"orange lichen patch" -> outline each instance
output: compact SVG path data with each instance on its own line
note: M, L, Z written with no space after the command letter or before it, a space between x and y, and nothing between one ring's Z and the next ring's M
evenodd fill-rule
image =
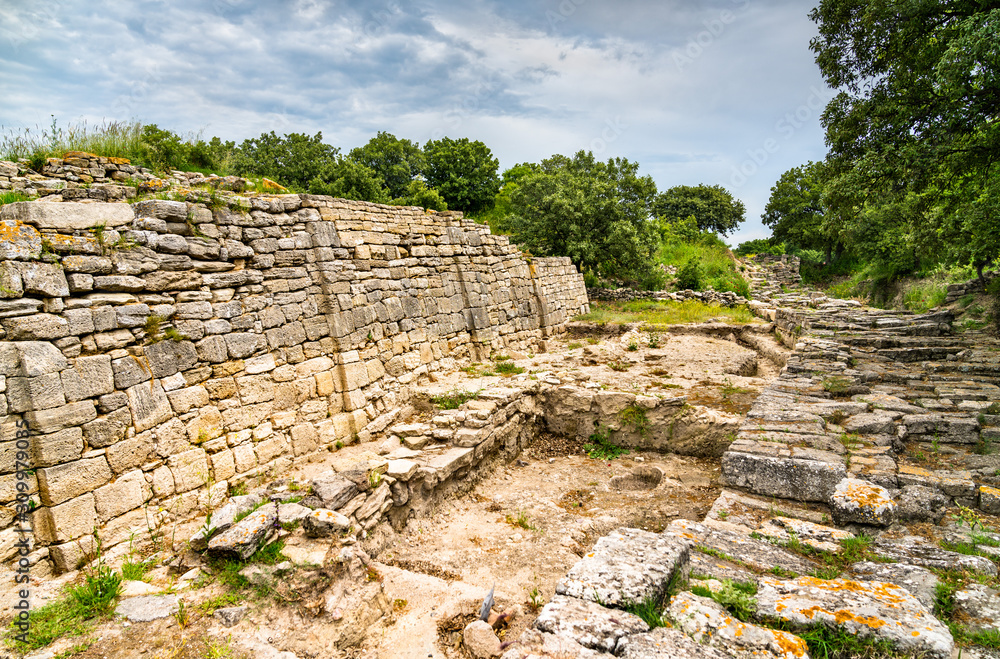
M910 634L914 637L918 637L920 634L920 632L915 630Z
M63 156L64 159L73 158L98 158L99 156L93 153L82 151L67 151Z
M842 624L848 621L865 625L873 629L878 629L886 625L886 621L874 616L859 616L847 610L839 610L832 615L838 624Z
M778 630L771 630L774 637L774 643L785 656L790 655L797 657L801 657L806 655L808 651L808 645L804 640L794 635Z
M877 598L883 603L890 605L906 602L906 596L899 593L906 593L902 588L894 584L873 581L862 583L856 581L845 579L824 580L813 577L801 577L797 580L799 584L813 587L824 590L830 591L863 593Z
M894 505L885 497L882 488L859 482L850 484L842 490L838 489L835 495L836 497L846 499L855 503L860 507L865 508L877 508Z
M922 468L909 465L900 464L898 467L898 473L901 474L926 477L933 477L932 472Z
M126 158L116 157L107 157L107 162L117 165L126 165L130 164L130 160Z

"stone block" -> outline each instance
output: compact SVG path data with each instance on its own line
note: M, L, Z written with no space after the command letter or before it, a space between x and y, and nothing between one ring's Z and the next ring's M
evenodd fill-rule
M93 355L95 356L79 357L74 361L73 369L79 377L83 387L80 395L84 398L90 398L114 392L114 375L110 355Z
M209 555L224 558L237 558L244 561L249 558L275 534L277 515L273 506L264 506L227 530L211 539L208 546Z
M203 386L199 385L168 392L166 394L175 413L179 415L184 414L194 409L200 409L209 405L210 401L209 395L207 389Z
M319 439L318 434L314 426L310 423L304 423L292 427L290 432L293 451L296 456L307 454L317 450L319 446Z
M251 404L269 401L274 399L275 393L275 383L270 375L246 376L237 378L237 386L239 387L240 397L244 404Z
M198 361L198 355L194 344L189 341L182 341L164 340L145 347L144 351L153 377L162 378L172 375L180 371L185 371L193 367Z
M66 404L62 380L59 373L51 373L34 377L11 377L7 382L7 395L11 411L16 413L34 410L43 410L61 406Z
M882 526L889 526L895 519L896 506L886 488L858 479L846 478L837 484L831 497L830 503L835 521L840 525L855 523Z
M989 514L1000 515L1000 489L982 484L979 489L979 496L980 494L979 505L980 509Z
M256 454L251 443L245 443L232 448L235 465L237 474L245 473L257 466L257 461Z
M153 436L149 433L141 433L131 438L119 441L107 448L106 453L108 464L115 473L121 473L144 464L148 461L153 452Z
M17 341L51 341L69 336L69 322L63 317L51 314L40 313L31 315L7 318L2 323L8 334L7 339Z
M16 217L8 217L4 210L13 204L7 204L0 208L0 250L0 260L29 260L38 258L41 252L42 244L41 236L37 229L24 223Z
M303 518L303 526L305 534L309 537L315 538L335 536L350 528L351 524L351 520L346 516L334 511L327 509L316 509Z
M94 491L95 507L98 518L102 524L113 518L139 507L148 499L149 488L145 480L144 474L139 470L132 470L122 475L112 482L99 488Z
M25 416L33 432L46 434L82 425L96 418L97 414L93 401L85 400L46 410L26 412Z
M88 445L94 448L101 448L109 446L123 439L132 420L131 411L127 408L121 408L83 425L82 429Z
M846 477L846 468L839 456L820 451L813 452L824 459L808 459L814 456L802 450L803 458L793 457L783 445L770 447L763 443L738 441L733 443L722 459L722 472L725 482L730 485L747 489L754 493L766 496L775 496L803 501L826 502L832 494L836 485Z
M44 542L66 542L91 534L97 522L97 518L93 494L89 492L81 496L55 506L42 508L36 517L38 524L36 531L38 538Z
M125 226L131 223L135 217L132 207L125 203L84 203L72 202L52 203L19 202L5 205L0 213L0 220L15 220L39 228L66 232L78 230L85 230L98 226L113 228Z
M179 494L205 485L210 477L206 452L201 449L193 449L167 458L167 464L170 468L172 473L175 487Z
M21 374L27 377L35 377L64 370L68 365L67 361L61 351L49 342L34 342L30 341L13 344L5 344L11 348L9 356L16 354L20 362ZM4 363L5 371L8 375L13 375L13 369L9 363Z
M87 492L91 492L109 481L113 475L104 455L98 457L79 460L51 467L37 469L41 501L44 505L51 506L57 505Z
M225 336L230 359L242 359L252 356L261 346L261 339L260 335L247 333L232 333Z
M138 384L127 389L128 402L136 431L140 432L150 429L172 417L174 412L160 382L154 381L151 385L146 383Z
M311 484L313 492L323 503L324 509L337 510L358 494L358 488L354 483L335 472L330 471L322 474L313 480Z
M214 481L220 481L227 480L236 474L236 470L235 459L232 451L228 449L209 455Z
M83 432L81 428L75 427L58 431L50 434L34 436L31 441L35 459L34 467L49 467L77 460L83 455Z
M226 341L222 336L213 335L199 341L196 345L198 356L201 360L211 363L221 363L227 360L228 356Z
M25 294L43 297L69 297L69 287L63 269L53 264L38 262L23 262L17 264L23 288Z

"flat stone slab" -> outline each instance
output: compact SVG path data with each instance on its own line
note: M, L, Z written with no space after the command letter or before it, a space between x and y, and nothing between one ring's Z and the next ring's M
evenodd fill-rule
M846 478L838 483L830 499L830 503L834 518L838 524L856 523L881 526L888 526L894 521L896 506L889 492L883 487L858 479Z
M647 633L622 637L615 654L624 659L732 659L732 655L710 646L700 644L678 629L659 627ZM538 656L559 656L557 655L534 655Z
M743 622L731 616L715 600L695 595L690 592L682 592L672 598L667 613L681 630L700 644L714 646L726 652L736 648L757 657L774 657L782 659L809 659L808 646L801 638L789 633Z
M311 484L314 494L322 500L324 508L331 510L337 510L357 495L359 491L357 486L354 482L335 472L330 471L322 474L313 480Z
M984 557L961 554L956 552L947 551L916 536L906 536L900 539L880 539L875 542L874 549L878 554L895 560L899 562L927 568L942 569L961 569L974 571L993 576L997 575L997 567L992 561Z
M786 543L794 538L802 543L823 551L838 552L842 549L841 541L855 537L852 533L846 531L799 519L786 517L775 517L764 522L757 530L760 534Z
M607 652L613 652L620 638L626 635L649 631L649 626L639 617L627 612L605 608L597 603L576 598L556 595L543 609L534 624L538 630L572 639L584 647Z
M571 657L583 659L607 659L607 654L586 648L569 638L541 632L530 628L523 633L503 654L500 659L539 659L545 657Z
M966 588L955 593L954 600L955 611L959 618L973 633L1000 629L1000 593L995 589L979 584L970 584Z
M900 563L881 563L864 561L853 564L850 568L851 573L861 580L868 581L877 581L895 584L905 589L916 598L929 610L933 610L935 598L935 590L938 583L937 577L927 569L917 566Z
M122 616L131 622L147 622L167 617L180 610L177 595L143 595L122 600L116 608L116 615Z
M722 458L722 475L726 484L746 489L756 494L792 499L802 501L826 502L839 482L846 476L846 468L842 459L836 453L806 449L798 449L781 444L739 440L732 444Z
M660 600L675 572L686 570L692 543L679 536L653 533L637 529L619 528L598 540L592 551L572 567L556 587L557 594L598 602L607 606L623 608L630 603L640 603L649 598Z
M844 579L824 580L811 577L801 577L795 580L785 581L763 576L758 582L757 615L779 618L804 627L819 624L839 628L858 636L889 640L899 651L944 659L950 658L954 643L948 628L934 617L931 612L904 588L891 583L858 581Z
M215 536L208 542L208 552L214 556L237 557L242 560L247 560L276 533L277 515L273 505L265 505L242 520L223 533Z
M718 561L720 555L728 556L745 565L752 570L766 572L776 567L797 574L808 574L815 569L816 565L801 556L769 542L755 539L750 536L750 529L723 522L699 523L679 519L671 522L665 533L674 533L693 542L703 551L695 551L706 556L712 561ZM731 578L713 571L706 574L723 578Z

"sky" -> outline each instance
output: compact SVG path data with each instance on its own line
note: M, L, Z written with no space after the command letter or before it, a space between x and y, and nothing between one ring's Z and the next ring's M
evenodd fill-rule
M184 134L239 141L265 132L323 134L324 141L347 151L383 131L421 143L444 136L480 140L492 149L503 170L516 164L589 149L599 158L623 157L640 164L640 174L650 174L661 191L676 185L720 184L746 203L748 221L728 239L731 244L770 235L759 219L774 184L783 171L826 155L819 114L833 93L825 86L808 45L817 30L807 15L817 0L547 0L202 0L0 0L0 124L5 132L82 122L137 120Z

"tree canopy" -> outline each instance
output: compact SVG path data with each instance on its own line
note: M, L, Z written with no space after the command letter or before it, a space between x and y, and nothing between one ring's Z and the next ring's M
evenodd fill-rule
M495 196L499 190L499 180L497 176L499 162L488 147L481 141L470 141L466 138L456 139L444 137L438 140L430 140L424 146L425 164L423 174L428 186L437 190L451 209L471 213L478 213L491 207Z
M542 162L536 171L528 167L511 175L511 185L515 186L509 198L511 213L499 222L499 229L511 232L513 241L534 254L570 256L581 270L589 270L607 276L641 279L649 267L658 242L650 217L650 208L656 193L656 187L650 176L638 176L638 164L619 157L603 162L596 160L591 152L580 151L573 158L557 155Z
M826 251L830 261L830 253L837 243L837 239L828 233L829 227L825 221L825 209L823 202L825 169L822 162L811 162L805 165L793 168L783 173L771 190L771 194L762 216L762 223L771 228L774 242L789 244L798 248Z
M389 197L404 197L413 179L420 176L424 166L424 155L418 144L406 139L400 139L389 133L381 131L364 146L354 148L349 153L350 159L370 169L380 178Z
M843 233L853 245L898 273L917 267L921 259L949 258L982 267L1000 256L1000 245L995 212L1000 203L1000 180L995 167L1000 150L1000 9L975 0L925 0L903 3L886 0L822 0L811 16L820 29L811 46L827 83L841 90L824 111L831 179L826 199L830 209L836 212Z
M745 208L743 203L720 185L707 185L701 184L697 186L675 186L658 195L652 207L654 215L670 220L677 220L695 217L699 230L715 232L725 235L734 231L745 219Z

